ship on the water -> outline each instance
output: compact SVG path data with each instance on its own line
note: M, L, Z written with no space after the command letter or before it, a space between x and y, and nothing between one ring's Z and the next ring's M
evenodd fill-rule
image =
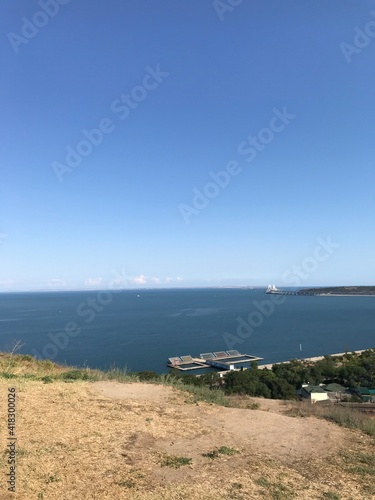
M270 294L277 294L282 293L281 290L280 290L273 284L274 285L269 285L265 293Z

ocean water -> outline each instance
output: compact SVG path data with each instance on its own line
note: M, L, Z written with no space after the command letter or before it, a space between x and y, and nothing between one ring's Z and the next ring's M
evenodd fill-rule
M249 289L212 288L204 289L133 290L106 292L57 292L0 294L0 350L9 350L16 341L21 340L22 348L17 352L32 354L68 364L106 369L112 366L125 367L135 371L152 370L159 373L167 372L166 362L168 357L232 349L264 358L264 363L281 361L296 357L307 357L375 347L375 297L317 297L287 296L282 303L274 304L271 296L264 293L265 289Z

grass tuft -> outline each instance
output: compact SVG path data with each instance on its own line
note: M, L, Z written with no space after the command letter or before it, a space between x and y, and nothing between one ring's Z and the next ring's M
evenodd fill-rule
M238 453L238 451L230 447L223 446L210 452L204 453L201 455L212 459L219 457L221 455L230 455L228 456L234 455Z
M323 492L323 498L325 499L336 500L340 500L340 496L337 494L333 492Z
M164 457L162 461L161 462L161 467L166 467L179 468L186 465L190 465L192 461L192 458L168 455L168 456Z
M131 489L129 488L135 488L136 486L136 482L134 480L130 479L128 480L122 481L115 483L119 486L124 487Z

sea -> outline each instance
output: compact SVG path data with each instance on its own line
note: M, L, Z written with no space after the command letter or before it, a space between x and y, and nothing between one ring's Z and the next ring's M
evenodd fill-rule
M124 368L133 371L154 371L158 373L168 373L167 358L184 355L196 356L206 352L234 350L263 358L262 363L273 363L295 358L302 358L370 348L375 348L375 296L344 296L340 297L308 296L274 296L265 294L265 288L201 288L197 289L159 289L56 292L0 293L0 351L12 351L17 344L16 353L31 354L41 359L49 358L57 362L80 367L86 366L99 369Z

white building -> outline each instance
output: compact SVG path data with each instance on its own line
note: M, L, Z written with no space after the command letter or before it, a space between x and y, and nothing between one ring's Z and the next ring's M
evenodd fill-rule
M310 400L311 403L316 403L314 402L328 400L329 398L328 393L320 386L304 384L303 383L302 387L299 392L300 396L303 398Z

